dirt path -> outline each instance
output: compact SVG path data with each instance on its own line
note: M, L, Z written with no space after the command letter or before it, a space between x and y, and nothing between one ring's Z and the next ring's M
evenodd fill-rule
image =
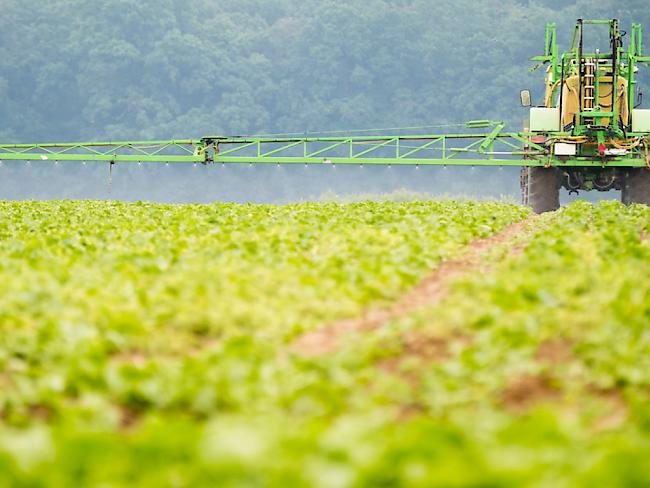
M466 252L458 258L442 262L433 273L420 282L416 287L399 298L396 302L386 307L366 310L361 317L339 321L301 335L291 345L292 350L304 355L313 357L327 354L337 349L341 344L343 337L351 333L375 329L391 320L408 314L420 308L440 302L448 295L450 283L464 274L480 271L485 272L489 266L485 263L485 255L490 251L501 246L508 248L508 255L512 256L522 252L526 244L518 243L516 238L526 231L538 218L532 217L511 225L501 232L493 236L475 241L469 245Z

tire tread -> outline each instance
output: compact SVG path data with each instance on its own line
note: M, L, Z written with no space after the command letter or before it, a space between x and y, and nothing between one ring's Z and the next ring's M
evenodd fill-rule
M522 168L521 177L522 201L523 204L532 208L534 212L539 214L554 211L560 208L558 170L554 168L529 167Z
M630 205L635 203L640 204L650 205L650 169L642 168L631 169L626 176L624 185L622 191L622 202L627 205Z

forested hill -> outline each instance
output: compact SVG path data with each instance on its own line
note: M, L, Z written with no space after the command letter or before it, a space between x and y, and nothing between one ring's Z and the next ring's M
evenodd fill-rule
M650 28L650 11L646 0L523 1L507 0L65 0L0 0L0 141L24 141L198 137L210 134L275 133L441 124L477 118L504 119L517 128L525 114L518 106L518 90L530 86L539 100L542 92L542 73L529 73L529 57L542 51L545 21L556 21L565 46L576 17L620 18L625 30L631 21L642 22Z

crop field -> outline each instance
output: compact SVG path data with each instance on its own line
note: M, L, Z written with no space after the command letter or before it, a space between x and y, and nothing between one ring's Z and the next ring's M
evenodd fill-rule
M494 202L381 202L301 204L283 206L222 204L192 205L64 201L60 202L0 202L0 487L91 486L391 487L402 486L646 486L650 484L650 327L650 208L605 202L595 205L579 202L539 218L518 205Z

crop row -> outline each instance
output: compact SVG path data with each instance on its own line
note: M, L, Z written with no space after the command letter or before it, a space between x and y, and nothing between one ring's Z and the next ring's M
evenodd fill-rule
M337 463L338 451L351 445L348 437L373 418L381 426L389 417L375 395L367 396L362 385L376 378L371 355L348 355L309 359L287 352L287 343L303 331L340 318L356 316L364 307L393 299L445 259L457 255L468 242L492 234L529 214L520 207L494 203L376 203L269 206L215 204L185 206L88 202L0 203L0 327L2 331L0 409L0 484L15 486L122 484L148 485L265 484L311 483L332 486L359 474L349 462ZM303 466L292 462L297 452L313 452L313 458Z
M450 296L439 304L396 321L374 334L350 338L347 353L366 351L385 374L384 384L375 381L370 390L407 417L405 431L415 425L431 437L425 446L406 449L388 435L396 427L369 429L387 458L377 457L377 471L380 462L392 461L398 473L383 479L407 485L584 486L644 486L650 484L646 463L650 450L650 418L647 407L650 395L650 283L647 279L650 260L650 210L644 206L625 207L613 201L594 206L580 202L540 219L524 251L508 256L506 250L494 254L491 272L469 274L454 282ZM433 461L424 461L425 452L431 454Z

